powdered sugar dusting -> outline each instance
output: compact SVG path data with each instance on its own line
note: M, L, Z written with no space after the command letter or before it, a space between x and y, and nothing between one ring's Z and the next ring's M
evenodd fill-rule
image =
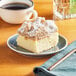
M35 21L31 22L27 21L23 23L23 24L18 30L19 34L23 35L24 36L28 35L26 36L31 37L39 38L49 35L51 33L56 32L58 28L57 27L54 22L55 21L49 20L45 20L45 18L43 17L38 17Z

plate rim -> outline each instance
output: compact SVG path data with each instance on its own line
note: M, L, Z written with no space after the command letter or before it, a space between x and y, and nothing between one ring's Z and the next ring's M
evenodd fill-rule
M59 52L67 47L68 43L68 42L67 38L60 34L58 35L61 37L64 39L65 39L66 43L64 47L54 52L49 52L41 54L43 53L36 54L38 53L27 53L20 50L17 50L11 47L9 43L9 40L15 36L19 34L14 34L7 39L7 44L8 48L9 48L14 51L20 54L31 56L38 56L42 55L40 56L53 54Z

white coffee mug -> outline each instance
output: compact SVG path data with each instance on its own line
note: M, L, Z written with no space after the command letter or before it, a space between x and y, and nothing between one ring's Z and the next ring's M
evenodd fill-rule
M5 21L12 24L18 24L22 23L27 20L29 21L29 20L33 20L37 17L37 13L34 9L34 3L30 0L1 0L0 3L0 17ZM21 3L19 2L27 4L31 7L29 7L25 9L14 10L10 9L2 8L3 5L11 3L18 3L16 2ZM32 15L33 13L33 18L31 19L30 18Z

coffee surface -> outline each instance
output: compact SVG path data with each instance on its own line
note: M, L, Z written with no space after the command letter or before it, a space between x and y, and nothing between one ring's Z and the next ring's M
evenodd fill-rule
M6 4L2 6L2 8L7 9L13 10L17 10L26 9L30 7L28 4L22 3L8 3L10 4Z

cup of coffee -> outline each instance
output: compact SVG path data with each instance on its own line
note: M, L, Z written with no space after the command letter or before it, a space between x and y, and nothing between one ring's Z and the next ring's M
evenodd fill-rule
M5 21L12 24L18 24L22 23L27 20L29 21L32 20L36 19L37 15L37 13L34 9L34 5L33 1L29 0L3 0L1 1L0 2L0 17ZM33 18L31 20L30 18L33 14Z

